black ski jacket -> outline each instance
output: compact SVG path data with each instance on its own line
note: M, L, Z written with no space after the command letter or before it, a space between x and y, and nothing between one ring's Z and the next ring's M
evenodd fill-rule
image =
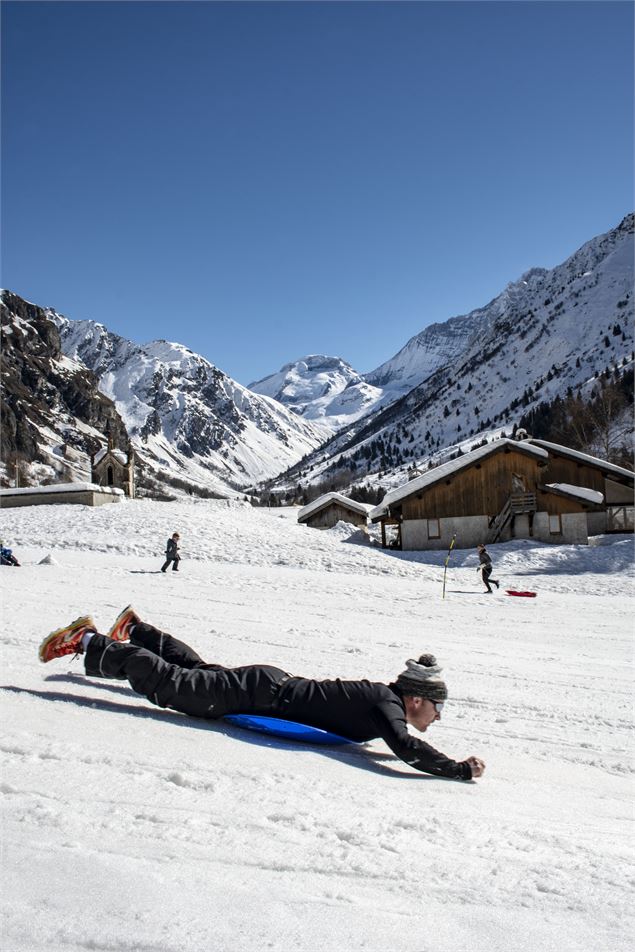
M277 715L342 735L357 741L367 741L381 737L396 756L416 769L432 774L457 779L469 780L473 776L468 762L457 762L447 757L428 744L414 737L408 732L404 704L396 686L362 680L358 681L327 680L320 681L294 677L282 684L275 706Z

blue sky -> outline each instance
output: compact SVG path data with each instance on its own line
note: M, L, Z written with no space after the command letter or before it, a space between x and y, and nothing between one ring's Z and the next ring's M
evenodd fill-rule
M633 5L629 2L501 2L212 3L208 2L2 3L2 286L75 319L91 318L138 342L163 337L186 344L244 384L275 371L284 363L311 352L342 356L361 372L373 370L428 324L482 306L531 266L555 266L590 238L616 225L633 207Z

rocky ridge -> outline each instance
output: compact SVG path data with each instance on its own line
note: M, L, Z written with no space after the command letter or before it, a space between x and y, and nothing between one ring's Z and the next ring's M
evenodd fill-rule
M25 301L13 292L4 290L1 295L0 314L2 357L1 427L1 455L5 465L25 461L38 464L40 479L90 478L90 454L105 443L108 433L122 449L129 442L126 427L112 400L99 391L96 376L82 364L63 354L58 330L49 319L45 309Z

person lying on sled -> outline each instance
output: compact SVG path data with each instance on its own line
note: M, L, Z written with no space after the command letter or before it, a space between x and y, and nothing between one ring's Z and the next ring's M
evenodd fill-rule
M92 617L84 616L45 638L38 652L43 663L70 654L83 654L87 676L128 680L132 689L158 706L198 717L216 719L232 713L255 714L296 721L362 742L381 737L397 757L416 769L437 776L468 781L482 775L486 764L474 755L457 762L408 733L407 724L423 732L440 717L448 692L435 656L427 654L406 662L406 669L390 684L367 681L317 680L294 676L276 666L250 665L234 668L207 663L188 645L146 623L128 606L121 613L107 636L97 633Z

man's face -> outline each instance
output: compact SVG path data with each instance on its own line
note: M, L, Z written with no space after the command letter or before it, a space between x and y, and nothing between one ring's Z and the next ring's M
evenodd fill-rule
M425 732L431 724L440 719L441 715L436 709L432 701L418 697L404 697L404 703L407 722L421 732Z

